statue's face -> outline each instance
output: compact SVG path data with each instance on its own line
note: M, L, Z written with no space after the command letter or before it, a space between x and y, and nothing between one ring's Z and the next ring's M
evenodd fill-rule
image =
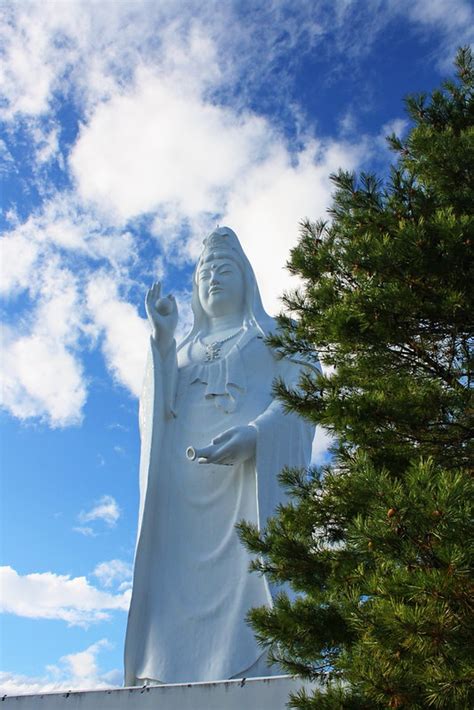
M198 273L198 292L201 305L206 315L213 317L231 314L242 311L244 296L244 285L243 276L238 266L234 261L224 257L225 258L210 259L202 264Z

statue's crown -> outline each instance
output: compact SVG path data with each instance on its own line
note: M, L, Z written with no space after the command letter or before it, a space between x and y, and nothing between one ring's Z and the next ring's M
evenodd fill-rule
M203 244L202 257L211 252L224 252L238 254L240 253L239 242L235 232L229 228L225 227L221 227L212 232L209 236L204 239Z

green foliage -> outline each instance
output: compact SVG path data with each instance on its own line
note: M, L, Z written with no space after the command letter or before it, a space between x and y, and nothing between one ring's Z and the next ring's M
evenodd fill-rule
M388 141L399 157L385 183L372 175L341 173L332 177L336 190L328 222L303 222L299 245L292 251L289 268L303 280L303 288L284 297L286 308L296 319L280 316L281 332L270 340L274 347L287 354L302 353L311 361L320 357L335 369L332 375L307 374L298 391L288 391L280 381L275 388L287 408L326 428L337 437L332 464L308 472L284 471L280 477L290 494L290 503L282 506L263 532L241 523L240 536L256 557L252 567L280 584L290 583L294 595L281 594L273 608L252 609L249 618L258 638L285 670L320 683L311 697L302 692L291 699L290 706L302 710L313 708L474 708L473 642L474 638L473 587L472 347L474 331L472 236L474 193L474 71L471 51L462 48L457 55L457 78L431 95L408 98L407 107L414 125L404 141L392 135Z

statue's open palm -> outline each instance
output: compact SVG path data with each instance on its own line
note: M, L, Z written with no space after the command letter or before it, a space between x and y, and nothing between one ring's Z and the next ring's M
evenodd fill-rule
M178 311L176 301L172 293L166 297L161 297L161 282L155 282L147 293L145 302L146 312L152 328L154 339L161 348L167 348L173 340L178 320Z

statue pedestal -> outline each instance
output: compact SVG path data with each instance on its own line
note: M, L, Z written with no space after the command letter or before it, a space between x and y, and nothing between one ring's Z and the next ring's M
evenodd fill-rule
M3 698L2 710L14 709L19 710L153 710L247 710L285 710L289 694L304 686L309 689L312 685L292 676L275 676L273 677L157 686L142 688L125 688L95 691L78 691L19 696L7 696Z

